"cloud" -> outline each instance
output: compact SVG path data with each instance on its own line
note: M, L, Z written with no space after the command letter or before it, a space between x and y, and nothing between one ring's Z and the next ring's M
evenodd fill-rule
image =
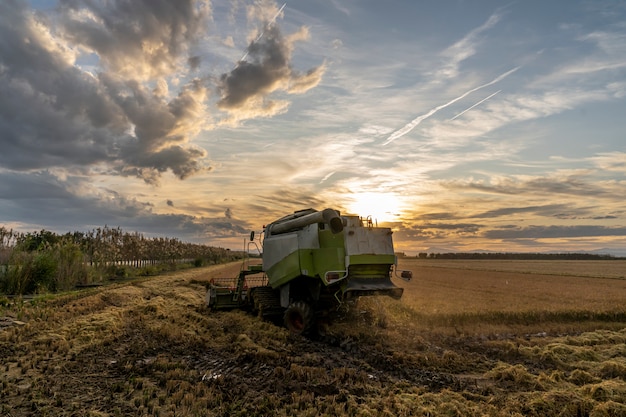
M433 213L430 213L420 214L419 219L422 220L426 221L439 220L450 220L458 218L458 215L453 213L447 212L437 212Z
M514 226L501 229L489 230L484 233L484 237L492 239L535 239L558 238L570 238L600 236L626 236L626 227L613 227L586 225L580 225L578 226L540 226L518 227Z
M229 122L233 123L245 119L257 117L267 117L284 112L290 104L285 100L271 98L272 93L283 92L290 94L302 94L319 84L325 71L324 64L311 69L302 74L291 67L291 58L294 42L308 38L308 30L304 28L288 37L283 36L278 27L270 21L265 21L263 31L250 43L244 56L245 60L239 61L234 69L228 73L222 74L219 81L218 88L220 96L218 107L228 113L230 117Z
M61 12L59 19L62 36L72 44L98 56L102 67L107 71L115 73L123 77L138 80L147 80L170 74L181 69L186 60L189 46L200 38L211 16L210 2L205 0L178 0L174 2L167 0L136 0L132 1L116 0L105 3L75 0L61 0L60 5Z
M34 174L28 174L9 172L0 172L0 199L12 201L40 199L64 199L73 196L66 188L67 185L48 172L42 172Z
M402 230L401 235L404 239L428 239L428 240L453 238L461 236L465 238L475 236L483 227L482 225L471 223L426 223L428 224L410 225L405 225L404 229Z
M263 217L264 221L272 221L289 213L306 208L322 208L328 204L323 198L300 187L290 186L282 186L281 189L268 194L254 196L259 207L267 207L261 211L268 214Z
M190 79L171 98L167 81L160 77L169 75L189 64L186 52L202 31L209 12L207 2L178 1L175 8L169 1L147 1L127 2L119 0L103 3L76 1L63 1L57 15L44 15L27 9L25 3L11 1L0 4L0 101L0 133L3 143L0 165L15 170L31 170L63 167L79 169L106 166L109 173L138 176L151 183L156 183L162 172L170 170L181 179L205 169L205 151L187 143L203 129L207 117L204 103L207 97L207 89L202 80ZM76 60L87 54L95 54L101 71L96 74L81 69Z
M613 190L602 187L599 182L592 182L578 176L571 175L563 178L553 177L538 177L519 180L511 179L502 179L491 184L478 181L470 181L460 186L463 188L477 190L489 193L508 195L534 194L555 196L556 195L569 195L587 197L589 196L614 198Z
M626 174L626 152L622 152L614 151L616 152L605 153L601 153L594 156L591 159L598 167L604 171L616 172Z
M490 16L485 23L469 32L460 40L449 47L441 54L447 61L443 67L438 70L437 74L437 78L448 79L458 76L460 63L469 58L475 54L478 41L481 34L495 26L501 20L501 16L496 13Z
M472 218L486 218L491 219L499 217L504 217L519 214L529 213L543 215L547 215L551 216L571 207L564 204L548 204L550 205L536 206L512 207L495 209L469 216Z
M154 235L177 236L185 236L188 241L206 242L206 239L239 236L249 230L249 223L245 220L238 219L229 211L225 211L223 216L204 216L181 214L156 213L154 204L139 197L130 197L109 188L96 188L87 178L73 177L62 179L50 172L43 172L36 174L0 171L0 209L4 213L3 222L19 224L23 230L44 228L62 233L72 230L84 230L105 225L131 230L149 231ZM173 201L167 200L166 205L173 208ZM36 219L36 224L23 219Z
M520 67L516 67L500 75L487 83L481 85L471 89L444 104L438 106L432 109L428 112L419 116L406 125L402 128L392 133L383 144L384 146L409 133L425 120L441 110L451 105L464 98L472 93L499 82L513 73L517 71ZM491 98L495 93L488 97Z

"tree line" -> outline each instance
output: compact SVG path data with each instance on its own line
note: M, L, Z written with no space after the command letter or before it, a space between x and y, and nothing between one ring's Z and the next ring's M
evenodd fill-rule
M484 252L476 253L471 252L467 253L460 252L440 253L434 253L420 252L417 257L421 259L474 259L497 260L503 259L510 260L601 260L624 259L606 254L572 253L482 253Z
M100 283L106 280L153 274L186 266L198 266L228 262L243 258L243 252L205 245L183 242L175 238L159 237L149 238L138 232L126 232L119 228L111 228L106 226L86 232L73 232L60 235L46 230L24 233L0 226L0 293L9 294L27 294L66 290L79 286Z

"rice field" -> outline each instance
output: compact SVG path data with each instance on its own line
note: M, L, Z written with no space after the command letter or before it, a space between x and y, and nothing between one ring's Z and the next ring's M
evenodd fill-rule
M550 312L567 310L612 311L619 309L626 298L626 261L530 261L496 261L410 260L404 259L401 264L401 268L412 270L416 279L408 283L400 282L405 289L404 302L417 311L428 314L459 313L542 311Z
M604 260L473 260L417 259L405 258L400 260L405 266L418 268L425 267L487 271L506 272L530 274L603 278L626 279L626 259Z
M0 416L342 416L626 416L626 288L621 261L583 262L574 267L550 261L539 268L531 261L465 261L401 259L401 267L414 271L414 279L407 283L397 280L406 290L402 300L368 297L339 312L326 338L313 340L289 335L284 328L242 312L209 312L204 306L205 289L201 282L216 276L234 276L240 265L190 270L62 295L36 298L31 302L0 303L0 323L15 322L14 326L0 326Z

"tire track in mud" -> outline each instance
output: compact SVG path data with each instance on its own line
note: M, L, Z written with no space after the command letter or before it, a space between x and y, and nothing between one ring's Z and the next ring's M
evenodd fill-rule
M220 387L224 392L248 395L299 393L306 391L323 396L353 395L362 396L369 392L381 390L385 386L400 382L421 387L426 387L431 391L439 391L445 389L460 391L468 385L452 374L419 368L394 359L391 352L383 352L372 346L361 344L349 337L332 336L314 340L299 336L290 336L283 351L231 353L213 350L196 357L188 357L187 361L203 375L201 380L210 385Z
M354 378L358 383L359 378L370 384L384 385L402 381L434 391L445 389L458 390L466 389L468 384L450 373L427 369L394 358L393 351L386 351L348 336L336 335L329 335L321 337L307 338L300 336L290 336L288 345L275 355L248 353L234 355L226 352L208 352L200 358L188 358L196 369L202 373L204 381L208 383L218 383L222 385L277 386L276 392L285 389L283 382L285 378L284 373L295 367L296 374L299 366L322 370L327 373L339 373L343 370L349 374L360 376ZM290 383L295 390L311 389L311 385L302 380L301 383ZM337 388L328 389L331 393L337 394ZM343 316L342 321L351 320ZM353 323L360 326L364 323Z

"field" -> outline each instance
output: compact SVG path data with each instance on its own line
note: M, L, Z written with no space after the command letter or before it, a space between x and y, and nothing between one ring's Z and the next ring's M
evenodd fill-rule
M414 281L399 284L405 288L404 299L365 298L338 313L325 338L314 340L289 335L285 329L240 311L210 313L204 306L204 283L214 276L235 276L239 264L201 268L71 293L0 304L0 416L316 416L321 415L408 416L626 416L626 261L472 261L404 259L400 266L414 271Z

